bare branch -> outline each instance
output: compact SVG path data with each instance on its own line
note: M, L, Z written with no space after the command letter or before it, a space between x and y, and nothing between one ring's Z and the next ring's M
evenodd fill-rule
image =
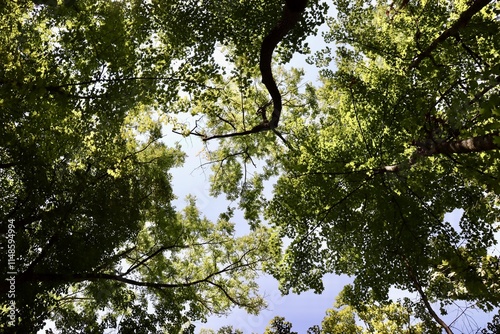
M262 123L249 130L240 132L236 132L227 134L215 135L208 137L203 138L203 141L208 141L214 139L226 138L231 137L248 135L249 134L262 132L271 130L272 128L270 124L271 123Z
M433 309L427 297L427 296L423 290L421 285L418 279L411 268L411 267L406 259L405 260L407 267L408 273L412 281L414 286L417 290L422 299L423 302L428 311L431 315L446 332L448 334L453 334L453 333L450 328L437 314Z

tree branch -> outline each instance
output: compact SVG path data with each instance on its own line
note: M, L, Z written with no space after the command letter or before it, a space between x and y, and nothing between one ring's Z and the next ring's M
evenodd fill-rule
M259 65L262 77L262 82L266 87L273 101L273 110L270 122L270 127L273 128L277 127L280 118L282 107L282 100L281 95L272 74L272 55L276 46L288 33L296 24L300 19L307 4L307 0L286 0L282 18L278 23L264 39L261 45Z
M186 246L181 246L173 245L171 246L165 246L161 247L143 259L132 264L124 273L120 274L121 276L125 276L132 272L133 271L147 262L163 251L175 248L189 248Z
M429 156L441 154L460 154L478 152L483 152L485 151L499 149L499 145L495 143L495 139L499 136L498 132L494 132L486 135L479 136L457 141L445 142L433 142L417 143L418 150L418 154L422 156Z
M419 156L422 157L440 155L465 154L500 149L500 145L495 143L495 139L499 137L499 132L495 132L489 134L451 142L436 142L432 141L420 142L416 142L417 150L409 160L408 162L392 165L388 165L380 167L374 170L375 174L391 173L395 173L410 167L416 163Z
M214 136L205 137L201 140L206 141L208 141L214 139L226 138L231 137L242 136L254 133L260 133L258 132L268 131L272 129L270 125L270 123L262 123L249 130L240 132L236 132L227 134L213 135Z
M407 267L408 273L411 279L414 286L417 290L423 301L425 306L430 314L439 325L445 330L447 334L453 334L453 333L449 327L437 314L433 309L427 297L427 296L423 290L421 285L416 276L413 272L409 264L406 259L405 260Z
M281 19L263 40L261 45L259 67L261 72L262 80L272 99L273 107L273 111L269 122L266 113L266 106L259 108L263 121L261 123L249 130L227 134L217 135L203 138L203 142L213 139L240 136L271 130L277 127L280 119L282 108L282 98L272 73L272 55L277 45L299 21L307 4L307 0L286 0L286 2Z
M154 251L149 255L145 256L142 260L133 261L135 262L123 273L119 275L124 276L125 276L129 274L136 269L152 259L159 254L164 251L174 249L183 249L200 246L211 245L218 244L210 240L206 242L205 242L186 245L180 244L182 245L173 244L175 245L165 246L160 247L155 251Z
M5 169L13 167L17 165L18 165L18 163L12 162L8 163L0 163L0 169Z
M483 8L493 0L474 0L471 6L461 14L457 21L449 28L443 32L442 32L440 36L433 41L429 46L414 59L410 65L410 69L417 68L423 59L430 56L433 51L437 49L438 45L442 43L451 36L457 35L459 30L467 25L471 19L473 15L479 12Z

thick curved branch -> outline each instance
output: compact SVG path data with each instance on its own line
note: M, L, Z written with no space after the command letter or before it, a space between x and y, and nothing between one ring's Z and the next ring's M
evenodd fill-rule
M203 138L204 142L212 139L239 136L271 130L277 127L280 119L282 107L282 98L272 73L272 57L274 50L278 44L299 21L307 5L307 0L286 0L281 20L277 24L264 39L261 45L259 66L261 72L262 80L272 99L273 107L270 122L265 114L265 108L261 109L263 121L259 124L250 130L226 134L212 136Z
M282 18L278 23L264 39L261 45L260 56L260 61L259 65L262 77L262 82L266 87L273 101L273 110L269 126L274 129L278 124L280 118L282 107L282 102L281 95L274 79L272 72L272 55L276 46L298 22L307 4L307 0L287 0L284 9Z

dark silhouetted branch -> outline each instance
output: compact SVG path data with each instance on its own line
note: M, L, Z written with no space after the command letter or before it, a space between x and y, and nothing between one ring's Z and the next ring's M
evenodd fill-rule
M430 56L433 51L437 49L438 45L444 42L448 38L452 36L456 36L459 30L467 25L471 19L473 15L479 12L483 8L493 0L475 0L469 8L463 12L455 23L449 28L443 32L422 52L411 62L410 68L417 68L422 61L424 59Z

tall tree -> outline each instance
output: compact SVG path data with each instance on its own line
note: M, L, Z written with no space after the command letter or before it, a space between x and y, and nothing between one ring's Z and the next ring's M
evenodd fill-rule
M327 41L336 43L336 55L330 46L312 58L322 69L322 85L318 89L310 85L297 91L298 72L284 75L281 80L284 110L279 127L273 133L257 134L221 140L212 155L214 162L213 192L226 192L231 199L240 198L240 206L254 225L258 225L262 213L282 237L291 240L280 263L267 269L280 281L283 291L323 290L322 277L328 272L355 276L354 285L346 289L346 297L351 305L361 305L371 298L379 302L386 302L391 286L419 293L421 308L447 331L452 331L431 304L438 300L444 307L456 300L466 300L485 310L500 306L498 256L488 251L497 243L495 236L499 228L499 128L500 40L497 1L470 1L435 2L335 1L338 16L329 20L330 30L325 36ZM249 119L248 110L265 109L269 102L258 85L242 89L233 85L234 91L227 91L207 105L208 125L202 134L211 137L245 128ZM268 201L262 194L264 180L277 176L272 198ZM263 171L249 176L250 164L257 158L266 159ZM457 223L446 220L445 215L452 212L459 216ZM218 107L223 99L234 106ZM335 58L335 68L328 67Z
M196 98L219 91L206 80L221 78L225 71L212 56L219 43L227 49L227 55L241 73L258 63L260 42L279 19L282 9L281 3L256 0L243 2L227 1L48 1L0 1L0 124L2 135L0 139L0 214L2 242L15 241L15 257L1 256L0 263L10 270L0 273L1 326L25 333L38 331L49 317L63 333L86 330L100 332L107 328L120 328L121 332L147 332L193 330L189 322L205 318L208 314L225 312L235 304L255 313L264 305L254 281L257 269L273 255L271 234L264 227L240 238L234 237L234 226L226 215L216 222L204 220L191 199L183 212L177 212L171 204L173 197L168 170L182 164L183 155L177 146L169 147L164 143L164 126L176 111L174 103L182 93ZM312 0L298 29L288 35L280 52L285 57L300 49L305 35L314 31L324 16L313 14L313 10L325 7ZM15 278L15 292L8 280Z
M344 303L342 293L337 299L334 308L328 309L325 317L322 321L320 329L320 333L324 334L345 333L359 334L368 333L416 333L441 333L440 329L435 322L429 321L420 322L416 321L414 317L415 313L412 309L412 304L409 300L392 302L381 304L372 300L366 304L356 307Z

